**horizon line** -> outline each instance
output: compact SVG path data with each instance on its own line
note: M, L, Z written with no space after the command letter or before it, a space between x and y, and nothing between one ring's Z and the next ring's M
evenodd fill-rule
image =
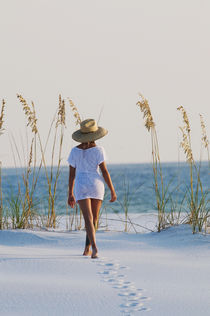
M152 164L152 161L149 162L147 161L143 162L107 162L107 165L133 165L148 164ZM165 164L169 163L173 164L175 163L179 164L180 163L184 163L188 164L189 163L185 160L181 160L179 161L161 161L160 164ZM4 166L2 163L1 165L1 169L8 168L12 169L13 168L26 168L27 166L28 165L18 166L10 166L12 165ZM208 160L204 160L200 161L201 160L195 160L196 163L206 163L210 162ZM60 167L69 167L69 165L67 164L61 164ZM47 165L46 167L48 168L52 167L51 165ZM58 167L57 166L56 164L52 166L54 167ZM36 168L39 168L39 165L37 165ZM31 169L33 169L33 166L31 166ZM42 164L42 168L44 167Z

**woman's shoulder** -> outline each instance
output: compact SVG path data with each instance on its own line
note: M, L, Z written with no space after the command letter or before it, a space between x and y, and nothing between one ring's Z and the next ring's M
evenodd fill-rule
M100 150L104 150L104 147L100 145L95 146Z
M97 151L101 152L105 152L104 147L102 146L98 146L98 145L94 147L94 149L95 147Z
M100 159L106 160L106 153L103 146L97 146L97 151L98 149L97 154Z

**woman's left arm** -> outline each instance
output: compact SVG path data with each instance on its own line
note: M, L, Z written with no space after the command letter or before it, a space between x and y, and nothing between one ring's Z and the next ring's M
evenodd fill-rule
M71 208L75 208L74 207L76 203L76 202L73 192L74 185L75 179L76 168L75 168L70 165L69 168L69 189L68 204L69 204Z
M110 175L107 169L105 161L103 162L99 165L99 166L101 170L103 177L109 188L111 192L111 197L110 202L112 202L116 201L117 198L115 190L113 185L112 182Z

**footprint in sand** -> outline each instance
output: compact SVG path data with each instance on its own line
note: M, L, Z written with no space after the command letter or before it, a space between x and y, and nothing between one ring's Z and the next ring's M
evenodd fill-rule
M141 307L142 309L143 303L136 302L132 302L130 303L125 303L121 304L121 307L130 308L130 307L133 308L131 307L140 308Z
M103 257L98 260L93 262L97 264L102 270L97 273L100 275L102 281L107 283L111 285L114 289L118 290L118 296L122 297L121 311L122 315L131 315L137 312L149 311L150 309L144 306L144 302L145 304L151 298L144 295L145 289L137 289L134 284L134 283L126 280L126 275L121 273L121 271L128 270L129 268L128 266L124 266L119 264L118 260L110 260L106 257Z

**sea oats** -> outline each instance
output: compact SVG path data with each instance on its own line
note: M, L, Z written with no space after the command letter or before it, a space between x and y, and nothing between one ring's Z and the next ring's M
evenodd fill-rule
M201 139L203 144L205 148L208 148L209 142L206 131L206 127L204 122L203 117L200 113L199 116L200 114L200 120L202 132L202 137Z
M2 101L2 105L0 119L0 135L3 133L4 129L2 127L4 122L3 118L4 118L5 102L4 98Z
M146 100L142 94L139 94L140 98L140 99L137 103L137 104L140 108L141 112L143 112L143 118L145 118L145 125L148 131L155 126L155 125L151 112L149 104L147 98Z
M181 126L180 129L182 132L182 136L183 140L184 141L180 142L180 147L182 147L186 156L188 162L191 163L194 161L193 156L192 150L189 142L187 134L186 134L184 129Z
M81 123L81 119L77 108L71 99L68 98L70 105L71 108L74 114L74 116L76 119L76 125L79 125Z
M193 154L191 146L191 142L190 135L191 130L189 120L186 112L182 105L176 109L179 111L181 111L183 119L184 125L183 127L180 127L180 129L182 133L182 140L180 143L180 147L184 149L183 150L186 156L187 162L191 164L194 162Z
M62 100L61 95L59 95L59 102L58 115L56 125L57 128L59 124L60 125L66 126L65 123L65 102L66 101Z
M186 129L187 133L190 133L191 129L190 128L189 120L186 112L184 108L182 107L184 106L180 106L176 109L182 112L183 119L184 123L184 128Z
M159 152L159 148L157 135L154 121L151 112L149 104L147 99L145 99L143 95L139 93L140 99L137 103L140 109L143 114L143 118L145 118L145 126L150 133L151 133L152 153L153 170L154 180L154 186L156 197L156 201L158 213L158 230L159 232L166 227L166 223L167 221L165 213L165 206L167 202L166 193L168 188L164 186L160 157Z
M34 103L32 101L32 110L26 101L21 95L17 94L17 97L21 103L23 107L23 109L28 120L27 126L30 126L32 129L32 133L33 131L36 135L38 131L37 126L37 121L35 109Z

